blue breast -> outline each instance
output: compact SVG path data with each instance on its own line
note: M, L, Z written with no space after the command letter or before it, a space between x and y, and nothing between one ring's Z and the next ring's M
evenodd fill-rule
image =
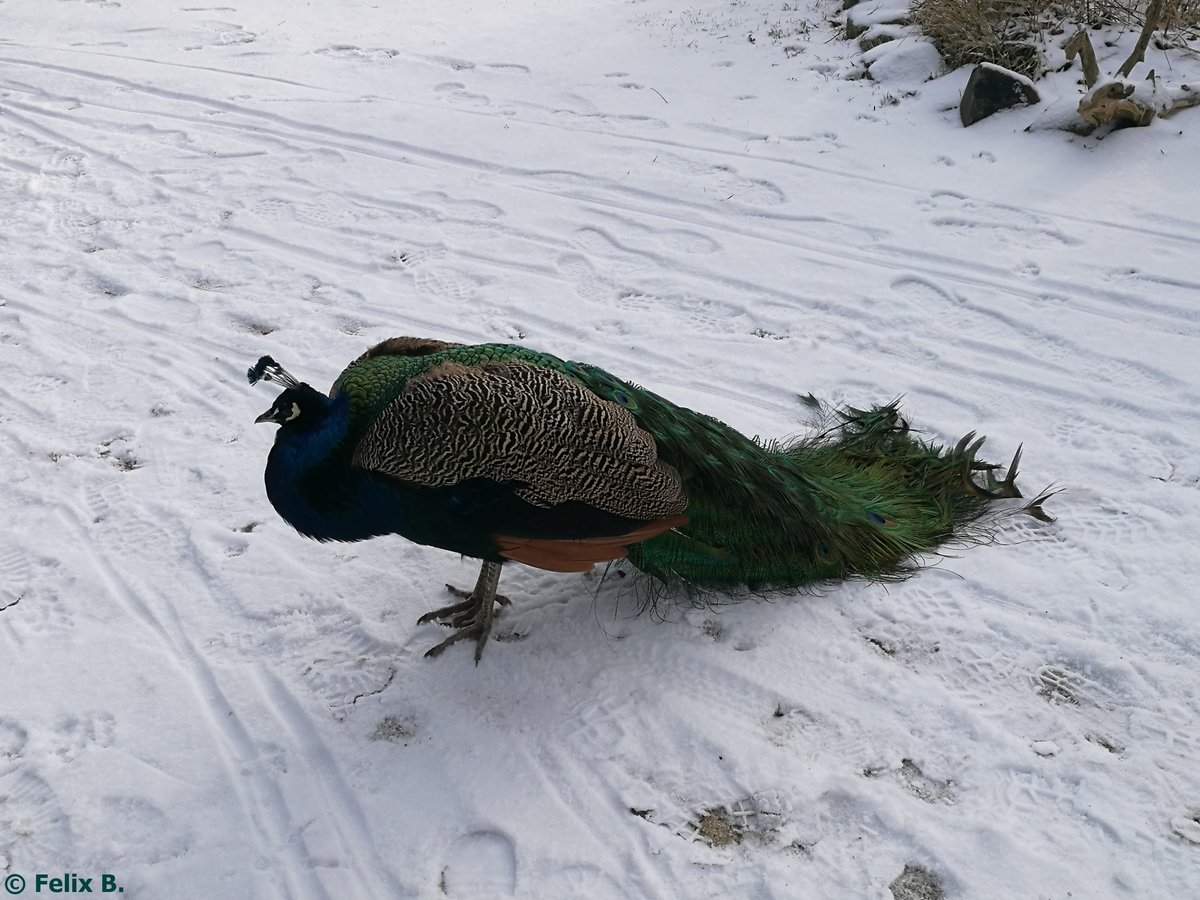
M281 427L266 466L265 481L268 497L279 514L302 534L323 541L355 541L399 531L402 524L402 507L387 486L351 467L352 442L348 441L349 401L344 394L329 402L325 416L316 427L303 431Z
M351 462L358 435L349 433L349 400L344 394L328 400L326 412L317 425L304 430L281 426L266 465L265 480L268 497L278 513L301 534L322 541L357 541L388 534L398 534L411 541L478 558L499 559L490 531L481 517L479 491L469 483L440 487L406 484L379 474L354 468ZM499 485L490 482L490 493L484 499L494 504Z

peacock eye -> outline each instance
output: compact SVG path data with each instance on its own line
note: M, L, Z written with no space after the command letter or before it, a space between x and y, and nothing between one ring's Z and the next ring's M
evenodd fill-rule
M636 409L636 403L628 393L622 390L617 390L613 392L613 401L619 405L627 409Z
M295 403L291 403L291 413L282 421L286 422L290 422L299 416L301 412L300 406Z

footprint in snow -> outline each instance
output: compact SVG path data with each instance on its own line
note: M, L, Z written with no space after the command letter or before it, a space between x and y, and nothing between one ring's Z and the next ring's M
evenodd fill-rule
M8 718L0 718L0 762L20 760L28 740L28 731L16 721Z
M511 840L498 832L481 830L466 835L455 842L450 849L441 873L440 888L442 893L452 898L468 898L513 896L516 888L516 863L515 848Z
M54 736L52 740L52 752L63 762L72 762L87 750L94 747L103 748L111 746L115 737L115 719L111 714L102 712L77 715L67 715L60 718L54 729Z

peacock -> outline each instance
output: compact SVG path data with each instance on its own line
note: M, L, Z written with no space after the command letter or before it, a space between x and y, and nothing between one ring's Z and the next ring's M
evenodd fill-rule
M265 470L266 494L277 512L301 534L320 541L357 541L388 534L481 560L481 572L472 591L446 586L460 601L424 614L418 622L438 621L456 629L425 654L433 658L458 641L474 639L477 665L491 631L497 604L509 603L497 591L502 566L511 561L555 572L581 572L621 557L662 585L724 593L789 591L850 578L897 581L918 570L921 557L947 544L986 538L985 520L1001 499L1022 497L1016 485L1020 447L1000 480L997 466L975 459L983 440L970 432L951 449L917 438L895 403L864 409L830 409L824 428L788 444L752 439L707 415L680 406L596 367L509 343L465 345L424 338L396 337L373 346L347 366L326 394L295 378L266 355L246 373L251 384L265 379L285 389L255 422L279 425ZM1043 520L1044 493L1021 509Z

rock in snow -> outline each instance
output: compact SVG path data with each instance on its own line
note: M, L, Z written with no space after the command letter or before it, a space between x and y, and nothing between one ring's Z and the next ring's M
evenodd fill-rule
M1040 102L1040 97L1031 80L1019 73L991 63L982 63L973 70L965 87L960 105L960 118L965 127L1004 109L1020 105L1031 105Z

